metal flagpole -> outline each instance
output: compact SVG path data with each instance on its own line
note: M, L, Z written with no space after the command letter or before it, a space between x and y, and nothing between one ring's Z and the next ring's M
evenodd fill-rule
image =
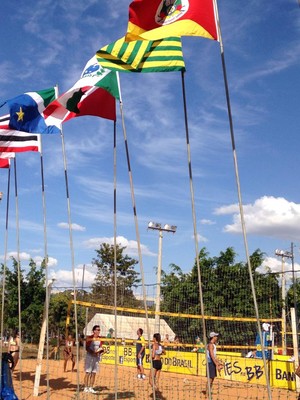
M6 266L7 258L7 254L8 232L8 219L9 211L10 189L10 178L11 174L10 159L9 161L8 176L7 187L7 191L6 214L5 234L4 249L4 257L3 266L2 289L2 295L1 318L1 338L5 337L4 336L4 319L5 299L5 294L6 276L6 272L7 264ZM3 340L0 340L1 347L0 358L0 365L1 383L2 381L2 374L3 376L2 367L2 362L3 344Z
M116 72L117 76L120 98L120 110L125 147L128 170L131 192L131 196L134 218L136 234L138 251L138 255L141 274L142 279L143 299L145 311L146 323L148 338L148 345L150 349L150 329L148 311L146 296L144 270L141 250L139 228L137 215L135 198L133 181L131 168L130 161L128 145L127 136L125 125L124 115L123 108L123 103L121 93L120 81L118 72ZM153 400L156 400L156 398L153 375L152 377L153 387ZM152 362L152 358L150 356L150 361L151 373L153 374Z
M19 343L19 354L20 352L19 359L20 371L19 375L20 383L20 398L22 398L22 337L21 314L21 280L20 257L20 248L19 225L19 212L18 201L17 178L17 171L16 156L14 159L14 169L15 187L15 191L16 213L16 230L17 240L16 238L17 244L17 258L18 280L18 317Z
M76 362L77 366L76 370L77 380L77 396L79 396L80 388L79 360L79 344L78 329L77 306L76 300L77 300L76 280L75 273L75 260L74 256L73 235L71 215L70 198L68 182L67 165L65 146L64 136L62 126L61 128L61 137L63 158L64 168L65 182L67 202L68 219L69 231L69 235L71 256L72 272L72 276L74 299L74 310L75 330L76 352ZM57 93L58 91L57 85L56 89ZM56 98L58 97L58 93L57 94Z
M116 142L117 144L116 135L116 121L114 121L114 143L113 147L114 167L114 310L115 316L114 314L115 328L114 326L115 332L115 371L114 375L115 383L114 381L115 387L115 399L117 400L118 396L118 363L117 340L118 335L117 318L117 250L116 252L117 244L116 240L117 234L117 153Z
M40 156L41 168L42 190L43 215L44 235L44 255L45 269L46 291L45 307L46 309L45 315L46 321L46 370L47 392L47 399L51 398L50 397L49 374L49 320L48 322L49 316L49 305L50 297L48 279L49 281L48 266L48 260L47 239L47 235L46 212L46 205L45 194L44 175L43 157L42 148L42 140L41 142L41 149Z
M272 396L266 358L263 340L262 333L261 325L259 319L259 314L254 283L252 272L251 264L248 247L244 214L243 208L239 175L237 157L234 133L230 99L226 68L225 61L224 48L222 40L221 31L218 12L217 0L213 0L218 32L218 37L220 45L221 58L227 105L228 116L229 120L230 132L233 155L234 165L236 180L238 199L241 222L244 243L249 275L256 316L257 324L258 331L262 347L262 352L264 367L266 378L268 395L268 399L271 400Z
M199 257L198 237L195 206L194 195L194 190L192 172L191 156L189 134L188 121L187 112L186 97L185 88L184 71L181 72L182 80L182 88L184 108L185 127L186 133L187 154L188 158L188 163L189 177L191 198L192 212L194 235L195 251L196 255L196 261L198 277L199 292L200 302L201 318L203 334L203 342L206 350L207 346L206 327L204 305L202 287L201 271ZM207 371L207 381L208 393L211 397L211 391L209 383L209 373L207 356L207 352L205 352Z

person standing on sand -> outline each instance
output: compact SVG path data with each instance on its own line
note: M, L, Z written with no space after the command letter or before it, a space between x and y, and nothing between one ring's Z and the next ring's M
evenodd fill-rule
M74 340L73 339L71 335L70 334L65 342L64 353L64 372L66 372L66 371L68 360L71 360L72 364L72 372L74 371L75 363L75 356L73 353Z
M97 391L93 388L95 381L96 374L99 370L99 363L101 359L101 355L106 351L102 347L102 343L100 337L100 325L95 325L92 329L92 335L86 337L86 350L87 352L85 361L85 365L84 392L90 393L97 394Z
M161 355L165 354L165 350L163 348L161 344L161 336L158 332L153 335L153 343L151 352L153 371L150 371L149 380L150 385L152 386L153 382L152 381L152 373L153 375L155 389L158 389L159 380L160 374L162 367Z
M216 353L216 345L218 338L219 334L214 332L211 332L209 336L209 342L207 346L207 358L208 364L209 378L209 382L210 388L212 391L212 386L215 378L217 375L217 369L219 372L222 368L222 365L217 358Z
M137 331L138 338L136 342L136 362L138 375L137 376L138 379L145 379L146 377L144 373L143 361L145 354L145 340L143 336L143 329L139 328Z
M18 329L16 329L13 336L11 336L8 342L8 353L10 353L13 358L14 362L12 369L13 372L19 360L20 344L20 338Z

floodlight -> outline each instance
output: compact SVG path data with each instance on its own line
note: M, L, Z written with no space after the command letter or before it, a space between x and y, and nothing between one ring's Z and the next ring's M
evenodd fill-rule
M275 255L280 256L283 258L285 257L286 258L293 258L293 254L289 251L287 251L276 249L275 251Z
M150 223L149 221L148 228L150 229L154 229L159 230L161 229L161 225L162 224L158 223L151 221Z
M173 225L165 224L163 228L163 230L175 233L175 232L177 228L177 226Z

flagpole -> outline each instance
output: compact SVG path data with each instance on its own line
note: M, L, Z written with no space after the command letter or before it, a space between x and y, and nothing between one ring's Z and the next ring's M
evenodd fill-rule
M117 150L116 127L116 121L114 121L114 145L113 149L114 163L114 303L115 337L115 349L117 349L117 339L118 335L117 318L117 253L116 249L117 245L117 190ZM116 350L115 352L115 369L114 369L115 399L117 400L118 388L118 355Z
M242 230L246 256L248 267L249 275L254 303L254 305L256 316L257 324L260 340L262 344L262 353L267 385L268 395L269 400L271 400L272 396L266 358L265 354L261 327L259 319L259 314L257 301L253 277L252 273L251 262L249 254L247 238L245 221L242 200L237 157L234 133L230 99L228 82L226 68L224 50L222 39L219 17L218 11L217 0L213 0L214 4L214 9L216 18L221 57L222 66L225 89L226 98L231 140L235 173L240 214Z
M46 212L45 188L44 181L44 168L43 164L42 141L41 136L39 136L40 140L39 144L40 152L41 181L42 187L42 195L43 215L44 237L44 252L45 274L45 297L44 314L42 328L40 334L40 343L39 350L37 356L37 361L35 378L34 385L34 391L33 395L38 397L39 393L39 387L43 356L45 339L46 339L46 371L47 393L47 399L50 398L49 371L49 324L48 320L49 314L49 309L50 293L48 281L49 280L48 267L47 235Z
M44 235L44 255L45 269L46 291L45 307L46 329L46 362L47 368L46 366L47 373L46 371L47 391L47 399L50 398L49 372L49 303L50 299L49 286L48 255L47 236L46 208L45 192L44 175L43 155L42 146L42 137L40 137L41 141L40 162L41 170L42 192L43 215Z
M79 362L79 346L78 329L77 306L77 293L75 271L75 260L74 255L73 236L70 200L68 180L67 165L64 136L63 132L63 128L61 126L61 135L62 149L64 168L65 182L67 202L68 219L69 231L69 236L71 256L72 272L72 276L74 299L74 308L75 330L76 352L76 361L77 369L76 367L77 385L77 396L79 396L80 388ZM58 96L58 87L56 84L56 99Z
M16 213L16 231L17 253L17 261L18 283L18 314L19 346L19 360L20 370L19 374L20 382L20 398L22 398L22 337L21 314L21 280L20 257L20 248L19 225L19 212L18 201L17 178L17 169L16 156L14 159L14 169L15 187L15 191Z
M145 312L149 349L150 347L150 329L147 303L145 287L144 269L143 264L141 248L140 242L140 238L135 198L133 181L131 168L127 136L124 117L123 107L123 103L121 91L119 72L116 72L119 91L120 97L119 104L120 102L120 110L122 125L125 148L128 170L131 192L131 196L133 211L135 226L137 242L139 263L140 267L142 281L143 297L144 306ZM154 383L154 379L152 379L153 385L153 400L156 400L156 397ZM152 358L150 357L151 374L153 374L152 362Z
M190 189L192 210L192 214L194 235L195 250L196 256L196 261L198 277L199 292L200 302L201 318L203 333L203 342L206 349L207 347L206 329L205 314L203 296L202 288L202 284L201 271L199 257L198 235L197 228L197 221L195 208L194 189L192 171L191 155L189 133L188 120L187 109L186 96L185 85L185 81L184 77L185 71L181 71L182 83L182 89L184 110L184 114L186 137L187 153ZM209 382L209 373L207 356L207 352L205 352L207 369L207 378Z
M5 300L6 278L6 274L7 264L6 266L7 258L7 254L8 232L8 220L9 210L10 188L10 178L11 174L10 159L9 161L8 176L7 186L7 190L6 213L5 235L4 248L4 255L3 270L2 293L1 320L1 338L4 338L4 320ZM3 340L0 340L1 351L0 354L0 361L1 383L2 381L3 372L2 369L2 362L3 344Z

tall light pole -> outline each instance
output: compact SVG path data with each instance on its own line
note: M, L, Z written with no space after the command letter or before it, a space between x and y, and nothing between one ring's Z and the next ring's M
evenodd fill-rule
M286 254L285 256L285 251L277 249L275 251L275 255L281 257L282 265L281 281L282 285L282 342L283 354L286 355L286 309L285 304L286 290L285 285L286 287L285 274L285 260Z
M288 251L276 249L275 252L276 256L277 256L281 257L282 263L282 280L281 278L282 286L282 331L283 329L282 336L282 340L283 354L286 354L286 320L285 299L286 295L285 290L285 279L284 274L285 276L284 265L284 259L289 257L292 261L293 284L294 300L294 306L296 314L297 316L297 312L296 289L295 282L294 259L294 245L295 244L291 243L291 251Z
M162 246L163 232L167 232L174 233L176 232L177 226L166 224L163 227L161 223L151 222L149 222L148 227L148 229L156 230L159 231L158 257L157 272L157 280L156 297L155 320L155 331L159 333L160 331L160 289L161 282L162 260Z
M290 251L292 263L292 270L293 288L293 296L296 319L296 323L298 329L297 316L297 303L296 286L295 272L294 259L294 244L295 243L291 242L291 253Z

